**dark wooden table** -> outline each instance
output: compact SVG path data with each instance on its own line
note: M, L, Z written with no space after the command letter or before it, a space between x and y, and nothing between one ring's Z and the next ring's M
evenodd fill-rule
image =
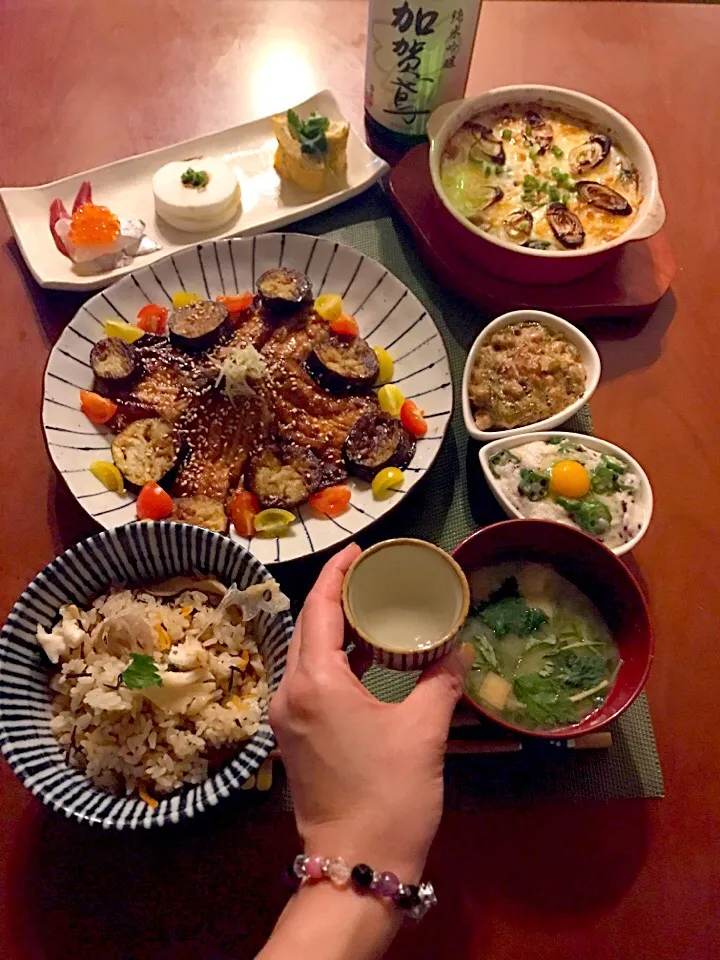
M441 904L416 935L404 935L391 950L391 958L555 958L708 960L720 940L720 735L720 593L717 583L720 555L720 435L718 306L720 299L717 156L720 136L717 72L720 14L709 5L587 2L492 2L483 9L469 91L512 82L547 82L579 88L620 108L644 131L657 157L668 214L667 232L680 267L672 291L645 324L628 327L616 322L593 328L605 369L593 406L598 434L629 448L648 469L657 493L654 523L635 556L649 590L657 633L657 657L648 690L667 787L665 801L557 804L446 815L428 870L440 891ZM34 184L263 115L329 85L354 124L361 128L366 0L126 0L3 0L0 4L0 182ZM112 835L81 829L48 816L2 764L0 768L0 956L5 960L227 960L254 956L283 901L278 872L295 851L291 817L219 815L193 829L159 837ZM92 529L50 467L40 427L41 378L49 349L82 298L39 290L23 268L6 222L0 218L0 571L0 615L4 617L26 582L58 552Z

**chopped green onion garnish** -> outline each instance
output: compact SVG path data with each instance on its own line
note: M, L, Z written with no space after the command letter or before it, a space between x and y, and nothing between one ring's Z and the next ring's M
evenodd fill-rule
M558 159L564 156L564 152L558 145L552 145L552 151L553 155Z
M510 140L512 135L511 130L506 128L502 132L502 139L505 140Z
M206 187L209 181L209 176L207 172L203 170L196 171L192 167L188 167L186 171L181 176L181 181L184 185L199 189Z

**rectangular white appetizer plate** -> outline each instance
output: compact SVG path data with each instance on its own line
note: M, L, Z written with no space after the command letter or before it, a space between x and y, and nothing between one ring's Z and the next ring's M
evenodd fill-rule
M332 193L316 197L280 180L273 168L276 143L269 116L222 131L128 158L39 186L0 189L0 197L19 247L35 279L42 287L65 290L92 290L102 288L132 271L201 242L233 236L248 236L276 229L332 207L362 192L389 170L387 164L369 149L352 128L348 144L347 185ZM89 276L78 275L72 262L56 249L49 227L49 209L52 199L60 196L69 210L83 180L92 182L93 200L122 217L138 216L145 222L147 234L162 245L160 251L133 259L128 266ZM169 161L196 158L203 155L222 157L233 165L241 183L242 211L219 231L183 233L155 217L151 180L154 172ZM344 119L332 92L326 89L294 107L304 117L314 110L334 121Z

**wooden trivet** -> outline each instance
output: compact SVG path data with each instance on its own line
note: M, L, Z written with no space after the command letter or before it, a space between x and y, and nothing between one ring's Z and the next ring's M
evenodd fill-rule
M646 241L633 242L622 248L617 260L585 278L561 285L536 285L513 283L482 269L482 263L453 246L438 226L437 208L441 205L434 192L429 170L427 143L410 150L391 171L388 186L389 195L414 235L422 259L443 285L464 297L488 315L497 315L514 309L534 308L556 313L572 321L601 317L642 318L649 316L669 287L675 272L675 263L672 251L662 232Z

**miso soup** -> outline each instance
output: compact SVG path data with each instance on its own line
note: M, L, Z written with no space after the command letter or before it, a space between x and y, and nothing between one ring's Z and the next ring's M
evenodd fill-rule
M474 644L476 656L467 684L468 695L488 712L528 730L553 729L578 723L601 706L609 695L621 664L611 633L595 606L580 590L548 565L520 562L502 564L480 570L471 579L473 605L460 638Z

